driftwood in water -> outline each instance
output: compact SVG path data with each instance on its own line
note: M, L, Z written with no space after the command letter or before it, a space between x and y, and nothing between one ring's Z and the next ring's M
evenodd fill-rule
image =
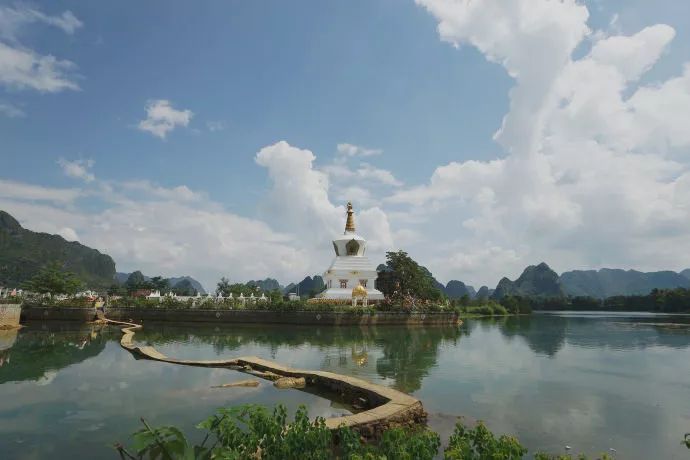
M224 384L213 386L211 388L221 388L242 387L255 387L259 386L259 381L255 380L251 380L247 379L248 380L242 380Z

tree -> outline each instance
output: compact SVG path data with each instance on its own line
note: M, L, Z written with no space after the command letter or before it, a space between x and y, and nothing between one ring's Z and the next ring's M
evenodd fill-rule
M170 289L170 284L168 279L162 278L161 276L157 276L150 279L149 282L152 286L152 290L153 289L157 290L162 293L167 293Z
M142 272L137 270L131 273L127 279L125 283L128 292L132 292L136 291L140 289L150 289L150 285L147 281Z
M45 266L32 278L23 284L23 288L27 290L43 294L75 294L82 286L82 282L78 279L74 273L64 270L62 266L59 262L52 262Z
M224 277L222 277L220 281L217 283L216 294L221 294L225 297L227 297L230 293L230 283L228 278Z
M385 267L379 270L379 276L377 280L377 286L387 297L394 298L410 297L424 300L432 300L437 301L443 299L443 294L439 289L434 286L434 278L426 268L421 266L415 261L405 252L401 250L396 252L387 252L386 257L387 261Z
M123 296L127 294L127 290L124 286L117 283L114 283L108 288L107 293L110 296Z

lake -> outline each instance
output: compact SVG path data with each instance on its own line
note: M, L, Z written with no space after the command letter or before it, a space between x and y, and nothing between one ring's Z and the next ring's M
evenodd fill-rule
M147 324L135 337L137 342L152 345L168 356L190 359L214 359L254 355L299 368L325 370L356 376L413 394L423 402L432 428L447 437L459 415L469 421L484 420L494 432L515 434L529 449L562 452L567 444L573 452L600 453L615 449L616 459L689 458L690 452L679 444L685 432L690 432L690 317L645 314L559 313L486 320L469 320L459 327L323 327ZM174 424L199 437L193 427L219 407L247 403L273 405L284 401L292 413L300 403L308 406L312 415L329 416L349 413L350 407L298 390L278 390L264 382L257 388L211 388L250 376L230 370L187 367L136 359L120 347L118 327L47 322L29 324L18 332L0 331L0 450L3 459L119 458L111 446L115 442L131 443L128 435L140 427L140 416L153 424Z

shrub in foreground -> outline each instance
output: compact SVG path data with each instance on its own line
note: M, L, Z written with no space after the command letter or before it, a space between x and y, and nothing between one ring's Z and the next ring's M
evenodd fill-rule
M249 460L316 460L336 458L346 460L431 460L438 454L441 443L439 435L425 428L411 431L397 428L386 431L377 443L363 443L359 435L351 429L343 427L333 433L326 427L324 418L318 417L311 421L303 405L297 411L293 421L288 421L286 408L282 405L277 406L271 414L265 407L254 405L245 405L226 409L219 409L217 413L199 424L197 428L207 431L202 444L191 445L183 433L175 427L167 426L152 428L142 419L145 427L133 434L132 453L119 443L115 445L121 459L202 460L220 459ZM474 427L467 427L459 421L443 452L444 460L517 460L526 458L528 451L515 437L504 435L497 437L481 422ZM586 456L555 455L536 453L534 460L588 460ZM604 460L612 458L604 454L599 459Z

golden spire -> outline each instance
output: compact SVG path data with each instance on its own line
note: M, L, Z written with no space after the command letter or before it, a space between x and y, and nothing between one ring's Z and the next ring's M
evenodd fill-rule
M351 202L347 202L347 217L345 229L345 232L355 232L354 215L354 211L353 211Z

